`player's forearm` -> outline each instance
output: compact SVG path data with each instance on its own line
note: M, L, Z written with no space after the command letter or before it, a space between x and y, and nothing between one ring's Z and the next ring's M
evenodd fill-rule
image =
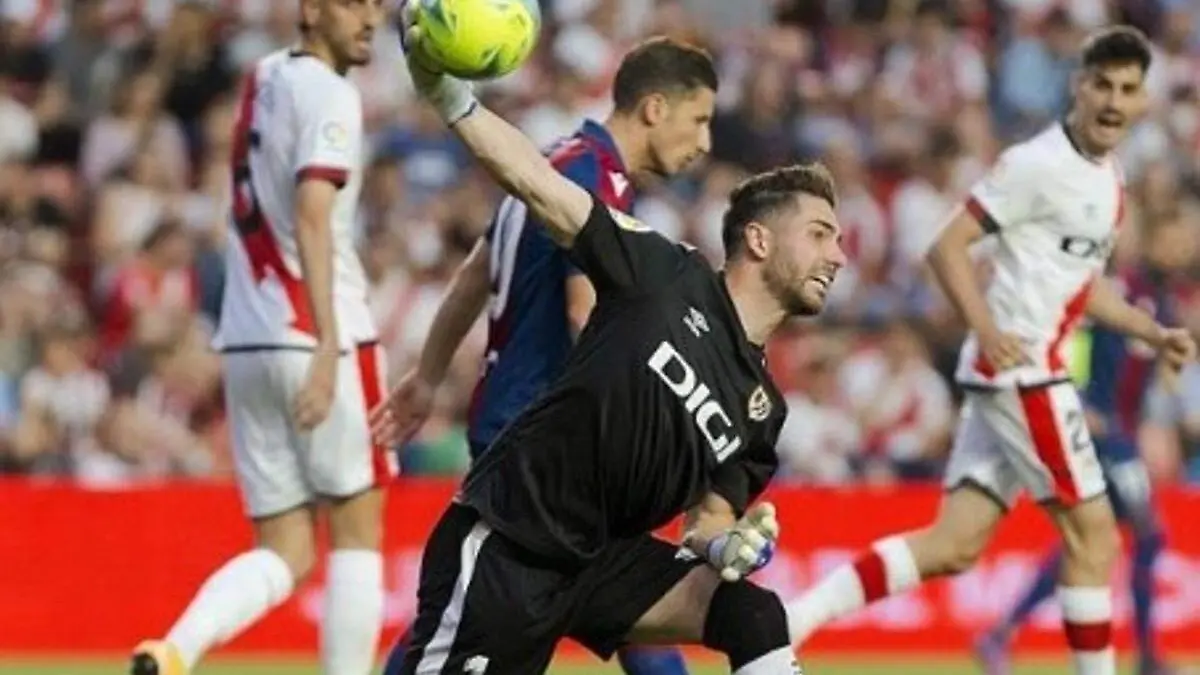
M586 191L560 175L529 138L505 120L480 105L470 114L456 122L452 128L493 178L510 193L520 198L547 228L549 233L560 245L569 246L588 218L591 207L591 200Z
M339 349L333 298L333 241L331 228L328 222L299 218L296 227L296 238L303 278L310 310L314 319L318 349Z
M486 304L489 291L485 255L481 261L474 260L481 248L477 247L472 256L458 271L452 281L446 297L438 309L423 348L418 365L419 376L430 386L436 387L443 381L454 355Z
M726 532L736 524L737 517L727 500L711 492L701 502L686 513L684 519L684 545L703 556L712 541Z
M1156 346L1162 342L1164 329L1149 313L1128 303L1121 294L1116 291L1109 280L1102 278L1095 281L1089 295L1086 312L1094 320L1128 336L1145 341Z
M944 293L969 327L978 334L991 334L998 331L979 285L968 250L968 244L956 238L946 237L941 239L932 247L927 255L927 261Z

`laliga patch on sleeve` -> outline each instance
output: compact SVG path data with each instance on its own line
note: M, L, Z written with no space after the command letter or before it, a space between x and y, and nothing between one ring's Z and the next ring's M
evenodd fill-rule
M610 206L605 208L607 208L617 225L622 229L629 231L643 233L653 231L649 227L640 221Z
M349 132L345 125L338 121L328 121L323 124L320 131L320 136L323 149L329 152L343 154L349 152L350 138Z

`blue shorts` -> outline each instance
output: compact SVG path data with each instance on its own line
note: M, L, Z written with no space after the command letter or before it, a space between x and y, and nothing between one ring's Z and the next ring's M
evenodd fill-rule
M1107 492L1115 514L1118 520L1136 524L1140 522L1149 523L1153 521L1153 507L1151 486L1147 470L1133 439L1123 435L1112 435L1094 439L1107 484Z

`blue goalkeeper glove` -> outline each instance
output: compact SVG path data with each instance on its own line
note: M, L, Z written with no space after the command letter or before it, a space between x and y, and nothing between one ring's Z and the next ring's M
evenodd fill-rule
M733 527L709 541L704 551L697 551L712 566L719 571L723 580L727 582L736 582L766 565L773 557L780 530L775 514L775 507L769 503L762 503L752 507Z

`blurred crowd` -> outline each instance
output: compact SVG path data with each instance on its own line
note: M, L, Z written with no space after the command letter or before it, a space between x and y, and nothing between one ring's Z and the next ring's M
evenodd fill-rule
M1140 264L1140 233L1166 219L1183 219L1194 234L1200 231L1200 7L1187 0L542 0L545 28L536 57L519 72L482 89L488 103L543 144L574 130L583 116L605 117L611 76L624 50L646 35L667 33L703 45L716 57L721 78L712 157L688 176L644 189L635 209L643 220L721 260L719 223L727 191L747 173L811 157L825 160L837 179L850 264L835 282L830 309L820 321L797 323L769 347L772 369L789 397L790 417L779 446L788 479L819 482L923 480L936 477L952 436L959 397L950 378L963 328L928 276L921 259L950 210L1006 144L1028 136L1065 114L1075 51L1086 31L1114 21L1134 23L1154 38L1157 50L1150 78L1153 110L1122 150L1130 203L1114 263L1117 273ZM166 477L228 478L231 470L217 356L208 347L222 292L233 106L241 76L256 59L295 40L296 2L285 0L0 0L0 473L64 477L99 486ZM381 30L374 64L352 76L362 88L370 149L361 213L361 252L373 286L371 301L395 378L417 355L451 274L486 226L499 195L433 113L413 98L395 34ZM409 474L458 474L466 468L465 406L479 371L485 327L481 322L461 350L432 420L400 454ZM1142 439L1157 479L1181 480L1194 465L1191 410L1200 407L1200 376L1186 372L1182 386L1162 396ZM1188 275L1178 285L1184 320L1200 328L1200 285Z

